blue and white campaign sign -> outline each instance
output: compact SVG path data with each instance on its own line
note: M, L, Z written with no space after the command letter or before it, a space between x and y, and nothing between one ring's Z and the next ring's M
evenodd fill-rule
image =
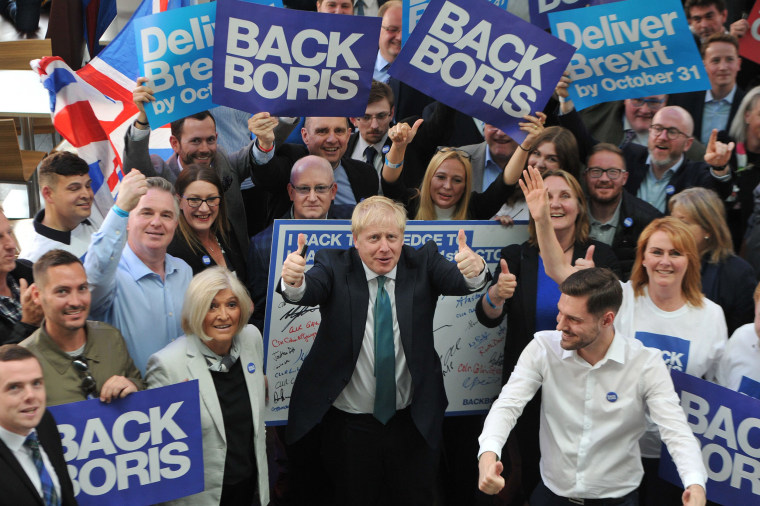
M275 290L284 260L296 248L298 233L306 234L309 247L306 258L307 270L313 266L315 253L324 248L346 249L354 245L349 222L345 220L276 220L273 232L264 334L265 368L270 390L270 401L266 418L268 425L286 424L291 392L301 366L315 340L321 321L319 308L288 304ZM449 401L447 415L485 414L501 388L502 369L506 331L506 322L495 328L486 328L477 321L474 309L484 291L460 297L451 296L439 298L433 324L436 349L440 357L446 392ZM452 261L458 250L457 236L459 228L465 230L468 245L483 257L492 272L499 261L501 249L507 244L524 242L528 237L526 221L522 220L512 227L503 227L494 221L408 221L404 237L404 244L417 248L432 240L436 242L442 255Z
M690 346L690 341L678 337L667 335L641 331L637 331L635 337L646 346L660 350L664 361L669 370L675 370L683 373L687 370Z
M201 492L204 487L204 470L198 382L194 380L174 385L135 393L107 404L95 399L50 407L61 434L64 454L78 504L83 505L135 506L154 504Z
M212 96L212 62L214 39L215 3L205 3L134 19L139 69L139 74L148 78L156 100L146 105L145 110L152 128L157 128L173 121L213 107Z
M281 9L251 4L240 0L217 0L216 34L218 43L214 50L214 99L216 103L252 112L266 111L276 115L293 116L361 116L365 113L376 58L381 20L377 17L350 16Z
M272 7L278 7L283 8L284 6L282 0L244 0L244 1L260 5L266 5Z
M572 47L517 17L484 1L454 0L432 0L410 38L389 70L391 75L432 97L458 110L498 127L519 143L526 137L518 125L524 115L543 110L574 51Z
M529 0L530 22L542 29L549 29L549 24L548 13L580 8L588 6L591 0Z
M402 23L402 45L405 44L409 36L415 27L430 1L431 0L403 0ZM485 0L505 10L508 8L508 0ZM480 0L472 0L476 1Z
M603 102L661 94L668 94L708 89L710 84L693 37L690 31L680 0L626 0L609 4L549 13L552 33L578 49L568 67L573 81L568 91L578 110Z
M709 476L706 486L708 500L724 505L747 505L760 504L760 401L720 386L680 372L671 371L671 376L689 425L701 446L703 459ZM660 476L678 486L682 486L673 462L664 445L660 465Z

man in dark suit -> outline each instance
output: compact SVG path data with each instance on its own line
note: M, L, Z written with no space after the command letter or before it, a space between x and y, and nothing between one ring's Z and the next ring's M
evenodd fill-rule
M434 347L433 320L438 295L462 295L481 289L490 276L482 258L467 246L464 231L459 231L459 248L455 265L440 255L433 241L417 250L403 244L406 210L399 204L378 195L358 204L352 216L353 247L346 250L319 250L312 268L305 273L305 260L300 253L307 239L300 233L298 250L286 257L278 289L289 303L320 307L321 321L312 349L304 361L293 388L288 423L288 441L295 444L321 425L321 466L329 473L336 495L332 505L432 504L443 416L447 403L439 357Z
M147 78L141 77L137 81L137 87L133 92L133 100L140 113L125 134L125 144L123 160L123 168L125 175L133 168L138 170L147 177L158 176L168 180L173 184L182 168L192 164L209 165L215 168L224 186L224 197L229 215L235 217L231 222L241 251L246 254L248 245L248 226L240 184L251 175L251 153L253 142L236 153L228 153L217 146L216 120L207 110L172 122L170 143L174 153L166 162L156 155L149 155L150 128L145 110L145 104L154 101L153 90L143 84L148 82ZM267 223L259 223L259 231ZM262 198L266 198L266 193L261 193Z
M675 94L668 99L668 104L681 106L691 114L694 124L694 134L703 144L707 145L712 129L727 131L746 92L737 86L737 77L741 64L741 59L739 55L739 41L731 35L724 33L717 33L710 36L701 46L700 50L707 75L709 79L711 88L706 90Z
M0 349L0 488L3 492L2 503L17 506L77 505L64 457L60 436L54 418L45 410L46 398L42 369L38 361L30 351L17 345L2 345Z
M332 168L326 160L317 156L309 155L299 160L294 164L288 185L288 193L293 206L279 219L350 219L354 206L332 204L337 190ZM268 287L268 280L273 230L273 224L252 237L249 249L247 287L255 304L251 322L263 333Z

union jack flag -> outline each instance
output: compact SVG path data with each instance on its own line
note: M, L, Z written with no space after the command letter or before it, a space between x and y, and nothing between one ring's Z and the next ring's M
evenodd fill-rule
M50 92L50 105L55 129L78 150L78 155L89 164L95 198L96 208L103 217L111 207L123 174L121 157L124 146L124 134L137 115L137 109L132 100L132 94L138 74L137 52L132 20L140 17L188 5L192 0L143 0L126 26L88 65L75 72L58 57L46 57L32 63L42 79L43 86ZM150 142L151 152L162 154L166 157L170 154L169 141L169 127L164 127L152 131Z

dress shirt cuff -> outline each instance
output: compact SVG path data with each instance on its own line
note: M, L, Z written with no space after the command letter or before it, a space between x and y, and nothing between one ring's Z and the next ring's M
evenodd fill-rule
M127 134L128 134L130 140L135 141L139 141L149 136L151 132L150 128L144 130L135 128L133 124L130 124Z
M296 287L286 284L282 278L281 281L281 290L283 294L289 301L293 302L297 302L301 300L306 290L306 282L305 277L300 287Z
M253 142L251 149L251 154L255 164L258 165L262 165L266 164L271 161L274 156L274 148L267 152L263 152L258 146L258 142Z
M730 180L732 175L732 172L729 167L729 169L726 174L725 174L721 176L717 175L714 170L714 167L710 167L709 171L712 176L713 177L719 181L724 182Z
M484 266L480 273L476 276L472 278L465 278L466 285L470 290L475 291L481 289L486 284L488 271L487 266L484 261Z
M702 474L698 472L694 471L695 472L690 472L683 477L682 478L682 482L684 485L684 489L688 488L691 485L701 485L706 492L706 481L707 477Z
M496 443L492 441L483 441L480 445L477 457L478 457L478 461L484 453L489 451L495 453L497 456L497 460L501 460L501 456L502 448Z

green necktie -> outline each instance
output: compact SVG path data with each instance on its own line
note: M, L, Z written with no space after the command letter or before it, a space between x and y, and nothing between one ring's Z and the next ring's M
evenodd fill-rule
M378 285L374 311L375 366L376 390L374 406L374 417L385 425L395 413L396 407L395 356L393 328L393 320L390 301L388 294L384 287L386 276L377 276Z

